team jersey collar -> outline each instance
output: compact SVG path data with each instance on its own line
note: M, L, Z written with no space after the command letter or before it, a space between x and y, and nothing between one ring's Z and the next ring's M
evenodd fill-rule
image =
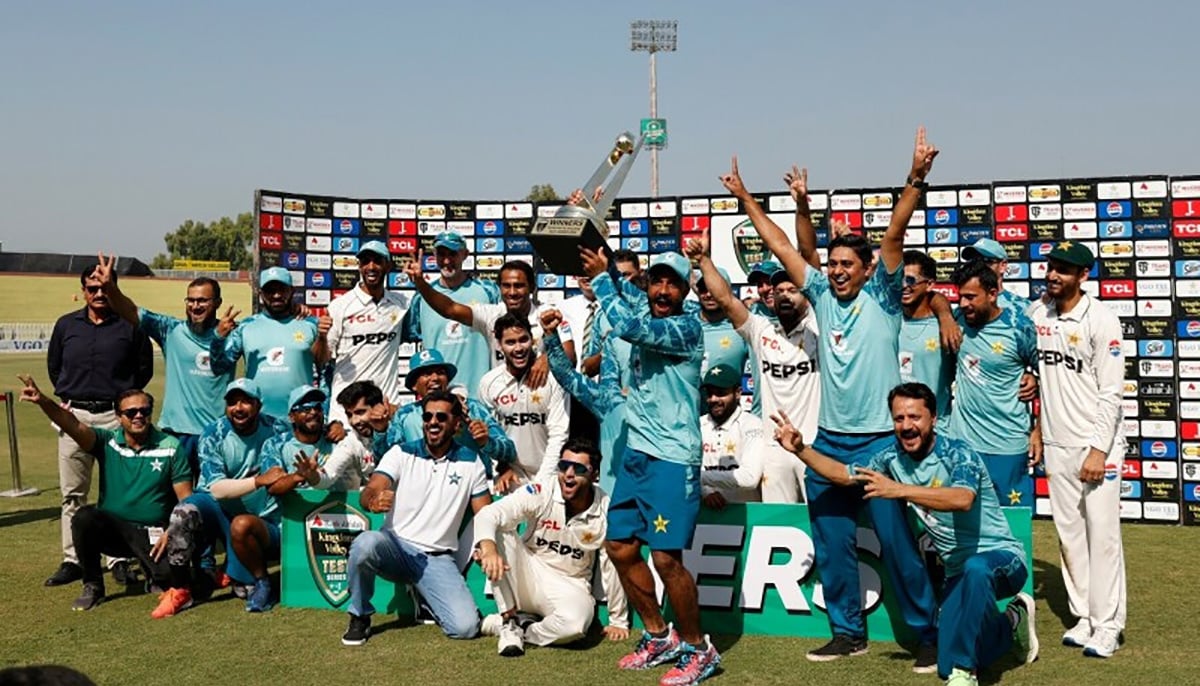
M603 493L598 486L593 484L593 501L587 509L573 516L571 520L588 520L604 516L602 509L602 497ZM551 497L556 504L562 506L565 514L565 499L562 494L561 490L561 486L556 476L551 483Z
M1092 302L1092 298L1090 294L1082 291L1080 300L1070 312L1066 313L1060 313L1057 309L1057 302L1053 301L1047 305L1047 309L1052 310L1058 319L1063 320L1082 321L1090 309Z
M719 424L713 422L714 429L723 429L735 424L740 417L743 411L740 401L735 407L734 410L728 418L723 422ZM712 419L710 413L709 416L710 422Z
M152 425L150 429L150 436L138 452L158 448L167 436L155 426ZM112 438L117 445L124 447L128 445L124 428L112 432Z
M471 461L473 456L461 454L466 450L456 442L452 442L450 450L441 458L433 457L427 446L426 442L423 438L408 445L409 450L414 456L431 461L445 460L450 461Z

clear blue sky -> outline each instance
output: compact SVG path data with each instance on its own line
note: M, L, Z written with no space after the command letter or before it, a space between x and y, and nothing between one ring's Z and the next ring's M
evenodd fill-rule
M639 2L65 3L48 0L0 5L0 237L6 251L110 251L147 258L164 249L161 236L187 218L206 220L250 210L254 188L359 196L464 199L519 199L533 183L550 182L562 193L586 179L614 135L647 113L647 55L628 51L630 19L678 18L680 51L659 58L660 114L668 118L671 146L660 158L663 194L716 193L731 152L739 154L746 183L757 190L782 188L781 174L793 161L809 166L813 187L902 183L915 125L923 122L942 151L932 180L949 182L1070 175L1200 172L1195 37L1200 15L1196 2L748 2ZM622 194L645 195L649 189L648 158L640 159Z

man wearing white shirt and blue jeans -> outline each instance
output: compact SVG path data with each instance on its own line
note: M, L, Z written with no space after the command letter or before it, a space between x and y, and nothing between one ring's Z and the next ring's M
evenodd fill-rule
M439 625L449 638L473 638L479 634L481 616L455 560L459 533L468 503L475 514L491 502L488 467L474 453L455 444L453 438L465 416L460 399L447 391L435 391L422 398L423 440L394 446L383 456L359 498L362 505L371 512L387 514L382 530L362 532L353 542L349 555L350 623L341 641L346 645L362 645L369 639L376 576L413 585L427 602Z

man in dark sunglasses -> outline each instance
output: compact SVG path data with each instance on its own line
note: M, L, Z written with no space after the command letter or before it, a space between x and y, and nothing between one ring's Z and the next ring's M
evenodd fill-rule
M498 636L498 653L508 657L523 655L525 643L541 646L570 643L585 636L592 621L594 604L590 586L595 564L599 558L611 622L603 631L612 640L625 640L628 636L624 593L615 569L603 551L609 495L594 485L602 458L594 442L575 437L565 443L558 455L556 479L525 485L515 493L485 507L475 518L476 558L492 583L499 612L483 618L481 634ZM518 613L540 618L522 622ZM524 523L524 534L516 531Z
M328 439L325 422L326 416L324 405L328 397L322 389L312 386L300 386L293 390L289 398L289 418L291 430L277 435L263 445L263 472L277 467L288 473L270 486L267 492L277 497L302 487L317 487L321 485L323 470L334 450L336 442ZM357 472L349 471L336 481L326 480L324 488L328 490L358 490L361 485ZM355 437L348 436L342 440L358 441Z
M47 363L48 375L55 392L74 418L90 427L116 430L121 427L114 413L113 399L126 390L144 388L153 376L152 348L146 335L116 314L104 289L102 275L116 283L116 260L101 258L98 263L87 266L80 275L81 293L86 304L82 309L62 315L56 323L48 346ZM57 586L79 580L83 574L77 558L70 522L76 511L86 504L91 484L94 458L61 429L58 434L58 469L62 502L61 526L63 563L44 583L48 586ZM114 559L111 563L115 581L122 584L128 579L126 562Z
M69 522L74 538L82 571L83 590L71 608L77 611L91 610L105 600L101 555L137 558L156 586L166 589L152 615L159 618L165 606L175 606L174 596L182 593L190 607L190 567L186 564L175 566L156 560L152 552L163 537L174 505L192 494L192 473L178 440L155 428L151 420L154 402L152 396L140 390L128 390L118 396L115 403L120 430L89 427L41 392L31 377L22 375L21 400L36 404L50 420L98 462L101 476L98 504L80 507Z

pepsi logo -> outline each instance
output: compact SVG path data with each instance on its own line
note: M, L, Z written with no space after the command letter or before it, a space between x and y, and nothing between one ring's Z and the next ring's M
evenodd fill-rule
M1150 449L1151 455L1155 457L1164 457L1167 453L1167 447L1165 443L1161 441L1155 441L1151 444Z
M351 233L353 230L353 223L349 220L344 219L339 222L339 231L343 233Z
M1105 209L1108 216L1112 217L1116 217L1122 215L1122 205L1118 202L1111 202L1107 204Z
M312 284L315 286L322 286L325 282L325 278L323 273L319 272L315 272L312 276Z
M1186 327L1186 331L1189 336L1200 337L1200 321L1189 321Z
M948 211L944 209L939 209L934 216L934 222L937 224L944 225L948 223L950 219L950 215Z
M485 221L482 226L482 232L486 235L493 235L497 232L497 227L494 221Z

